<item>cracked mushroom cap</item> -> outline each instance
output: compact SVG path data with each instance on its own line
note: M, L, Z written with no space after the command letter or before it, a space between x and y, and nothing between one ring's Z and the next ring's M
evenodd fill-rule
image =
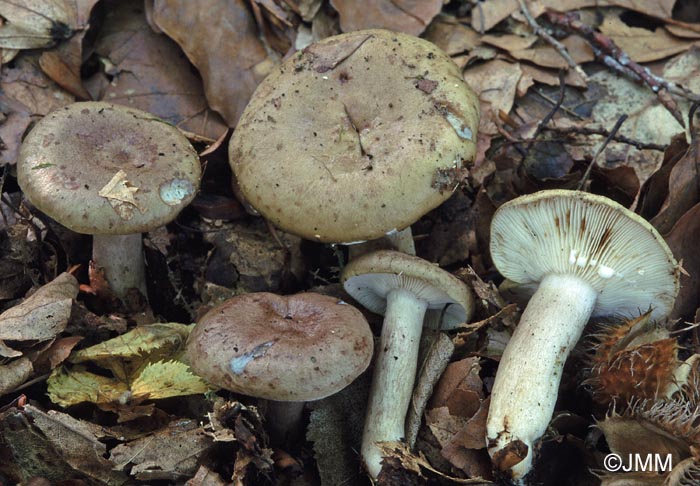
M229 147L229 159L242 193L256 209L276 226L307 239L325 242L355 242L378 238L394 230L404 229L448 198L459 180L460 169L475 157L478 120L478 100L464 81L460 70L444 52L428 41L404 34L381 30L364 30L327 38L297 53L282 64L260 84L240 119Z
M341 278L346 292L370 311L383 315L386 310L387 296L391 290L398 288L409 290L420 299L427 301L429 310L444 310L441 321L443 328L455 327L469 320L472 316L474 304L472 294L463 282L435 264L414 256L391 250L382 250L363 255L351 261L345 266Z
M367 322L359 310L336 298L310 292L288 296L282 296L261 292L241 295L228 300L205 314L196 325L187 342L186 355L193 371L214 385L246 395L279 401L302 401L322 399L339 391L348 385L368 367L373 353L373 336Z
M666 243L654 228L644 219L608 198L578 191L560 190L546 190L514 199L502 205L492 219L490 251L495 265L503 276L519 284L539 282L547 274L571 274L583 279L595 289L598 295L592 315L637 314L651 307L653 320L663 318L671 312L679 287L679 267Z
M199 186L201 171L197 154L189 142L176 128L148 113L128 107L101 102L82 102L72 104L50 113L37 123L21 145L17 166L18 182L28 199L40 210L71 230L87 234L128 234L144 232L170 222L194 197Z

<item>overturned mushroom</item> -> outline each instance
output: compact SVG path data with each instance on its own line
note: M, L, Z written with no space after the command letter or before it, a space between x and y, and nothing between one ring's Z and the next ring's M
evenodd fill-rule
M427 310L442 312L443 326L448 327L463 323L471 317L473 310L473 297L464 283L436 265L416 257L393 251L384 250L366 254L351 261L344 269L342 278L345 290L355 299L372 312L385 315L366 415L362 444L362 456L368 471L373 478L377 477L381 469L382 454L377 442L401 440L405 437L405 422L417 369L419 344Z
M577 191L551 190L520 197L502 205L495 214L491 226L491 256L502 276L520 284L540 283L523 313L519 324L501 358L493 389L487 425L487 445L495 466L520 483L531 467L535 442L543 435L553 413L564 363L591 316L632 315L651 307L651 318L659 319L671 311L678 289L679 268L664 240L647 221L607 198Z
M148 113L128 107L101 102L73 103L49 114L37 123L22 143L17 164L18 181L27 198L41 211L75 232L93 235L93 259L105 272L106 278L117 295L123 296L129 288L137 288L145 295L145 273L140 234L170 222L194 197L199 186L201 171L197 154L187 139L174 127Z

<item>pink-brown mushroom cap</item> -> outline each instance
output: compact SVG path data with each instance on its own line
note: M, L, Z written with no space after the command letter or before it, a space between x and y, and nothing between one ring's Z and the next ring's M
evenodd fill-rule
M368 367L373 351L373 337L368 324L359 310L336 298L309 292L288 296L281 296L269 293L249 293L232 298L210 311L201 318L188 339L186 357L194 371L213 385L243 394L278 401L303 401L320 399L338 392L350 383Z

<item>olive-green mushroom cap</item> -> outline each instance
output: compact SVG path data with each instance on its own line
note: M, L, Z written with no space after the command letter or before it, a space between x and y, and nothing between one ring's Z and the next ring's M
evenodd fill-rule
M241 295L228 300L203 316L192 331L186 346L186 358L195 372L213 385L243 394L278 401L298 401L317 400L338 392L350 383L368 367L373 351L373 336L367 322L359 310L337 298L310 292L288 296L282 296L262 292Z
M456 186L454 174L475 157L478 120L478 100L463 80L460 70L444 52L430 42L409 35L382 30L364 30L327 38L295 54L282 64L260 84L240 120L229 145L229 159L242 193L259 212L276 226L307 239L325 242L354 242L378 238L393 230L404 229L447 199Z
M467 286L463 282L435 264L414 256L391 250L382 250L363 255L350 261L345 267L341 277L345 290L356 300L371 311L380 314L385 314L388 293L397 288L409 290L418 298L427 301L428 309L444 311L441 320L442 327L449 328L465 323L472 317L474 305L473 297Z
M202 171L197 154L187 139L173 126L148 113L128 107L101 102L81 102L72 104L51 113L38 122L25 139L20 150L17 165L18 182L28 199L40 210L71 230L87 234L128 234L144 232L170 222L196 196Z

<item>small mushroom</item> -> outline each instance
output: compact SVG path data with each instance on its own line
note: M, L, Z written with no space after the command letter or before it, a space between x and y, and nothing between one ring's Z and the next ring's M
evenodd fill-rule
M376 442L402 440L405 436L405 420L411 397L417 368L419 345L425 315L427 310L442 311L443 327L452 327L465 322L472 316L474 298L464 283L436 265L417 257L394 251L384 250L363 255L353 260L343 269L342 280L346 291L370 311L385 315L366 415L361 453L369 474L376 479L381 469L382 456Z
M359 310L334 297L308 292L289 296L281 296L270 293L250 293L231 298L208 312L201 318L191 333L186 346L186 359L197 374L215 386L246 395L281 402L289 402L287 407L276 405L276 411L286 413L287 417L270 417L276 424L280 437L285 435L285 429L295 422L303 409L303 402L322 399L339 391L348 385L368 367L373 351L373 337L367 322Z
M503 276L519 284L539 284L501 358L493 388L487 424L487 446L495 466L520 483L531 468L534 444L544 433L553 413L564 363L591 316L632 315L651 307L651 319L660 319L671 311L678 289L679 268L664 240L648 222L620 205L604 197L576 191L549 190L517 198L502 205L496 212L492 221L490 250L495 265Z
M479 114L477 98L464 81L460 70L444 52L429 42L409 35L385 30L365 30L330 37L309 46L283 63L260 84L240 119L229 146L229 159L242 195L269 221L284 230L310 240L333 243L355 243L383 237L404 229L449 198L457 183L445 176L457 172L474 159ZM411 252L412 240L398 245Z
M148 113L128 107L101 102L82 102L72 104L51 113L38 122L25 139L21 147L17 164L18 182L26 197L41 211L75 232L93 235L93 261L103 269L113 291L123 297L129 288L136 288L146 295L144 260L142 252L141 233L170 222L194 197L199 186L201 170L197 154L187 139L174 127Z

